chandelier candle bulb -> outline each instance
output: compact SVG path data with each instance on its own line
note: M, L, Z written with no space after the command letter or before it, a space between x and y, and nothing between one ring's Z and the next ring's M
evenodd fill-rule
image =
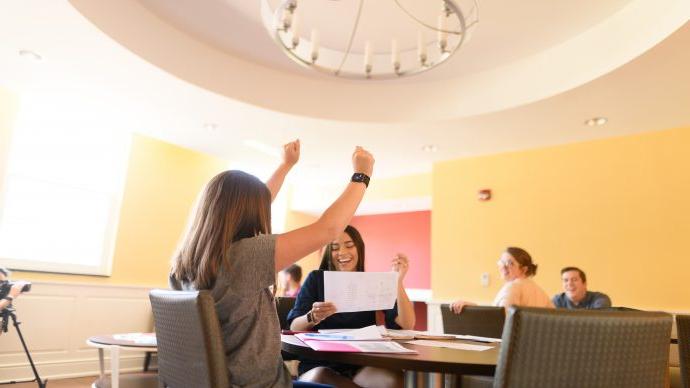
M372 48L370 40L365 42L364 59L364 64L366 73L368 74L371 72L372 68Z
M319 43L319 37L318 30L314 28L314 29L311 30L311 60L313 64L318 59Z
M299 14L295 13L293 16L291 25L292 39L292 45L293 49L297 47L299 43L300 39L299 34L300 19Z
M448 35L447 30L447 19L445 13L438 16L438 43L440 48L442 52L445 52L447 45L447 39Z
M419 30L418 32L417 39L417 48L418 56L419 60L422 65L425 65L427 57L426 46L423 31Z
M400 54L398 46L398 43L396 39L391 40L391 56L392 64L396 72L398 72L400 68Z
M285 11L282 15L281 22L283 31L288 31L291 25L292 19L292 12Z

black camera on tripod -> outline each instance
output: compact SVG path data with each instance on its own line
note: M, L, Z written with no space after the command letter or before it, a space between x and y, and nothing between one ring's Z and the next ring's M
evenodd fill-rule
M0 280L0 299L2 299L6 297L9 293L12 287L14 286L15 282L10 281L6 280L2 280L1 282ZM30 291L31 287L31 283L25 283L21 290L22 293Z
M20 323L17 319L15 310L11 303L13 298L6 298L10 300L10 304L0 310L0 334L8 332L8 322L11 319L24 349L35 377L32 381L36 382L39 388L46 388L47 380L42 380L39 375L20 329ZM8 296L12 288L17 284L24 283L19 293L29 292L31 288L31 283L25 282L14 282L7 280L0 280L0 301ZM0 273L5 277L9 275L8 271L0 267ZM2 382L1 384L14 384L16 381Z

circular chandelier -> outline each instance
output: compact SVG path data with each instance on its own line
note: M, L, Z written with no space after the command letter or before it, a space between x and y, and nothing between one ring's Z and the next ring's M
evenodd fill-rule
M300 65L333 76L354 79L393 79L425 72L448 60L469 38L471 32L478 22L478 5L476 0L352 0L262 0L262 18L269 33L285 54Z

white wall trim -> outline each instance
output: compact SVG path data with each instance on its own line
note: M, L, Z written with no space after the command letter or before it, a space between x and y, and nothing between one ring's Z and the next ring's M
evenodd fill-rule
M20 296L14 303L21 329L39 373L43 379L98 375L98 349L86 346L86 339L93 335L133 332L150 332L154 325L148 295L150 287L94 284L80 284L42 281L33 283L32 290ZM31 380L33 375L15 328L10 324L8 332L0 336L0 382ZM143 366L144 352L120 352L121 371L141 370ZM105 349L106 367L109 368L109 352Z

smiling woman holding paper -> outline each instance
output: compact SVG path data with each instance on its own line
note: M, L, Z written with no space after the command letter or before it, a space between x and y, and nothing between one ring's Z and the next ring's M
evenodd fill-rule
M295 306L288 316L291 330L347 329L360 328L376 324L376 311L363 311L338 313L335 304L324 300L324 271L364 272L364 242L358 231L353 226L347 226L344 232L335 240L326 246L321 264L320 269L309 274L298 294ZM360 367L351 365L330 363L321 363L310 360L302 360L298 368L303 380L332 384L339 387L358 386L386 386L391 387L402 386L402 372L370 367ZM403 281L409 267L408 256L399 253L391 261L392 270L398 273L397 282L397 302L393 308L384 311L386 327L394 329L413 329L415 322L415 314L413 306L407 295L403 286Z

